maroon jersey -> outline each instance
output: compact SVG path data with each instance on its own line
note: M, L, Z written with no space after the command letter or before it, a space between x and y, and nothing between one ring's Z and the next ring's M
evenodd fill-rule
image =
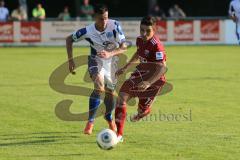
M165 62L166 60L166 56L164 47L158 37L154 36L151 39L145 42L143 40L141 37L138 37L136 41L137 49L137 53L139 57L140 61L140 64L136 67L138 71L143 72L147 71L152 69L151 64L154 63L161 62ZM163 76L159 79L164 80L165 80L165 77Z
M155 36L154 35L151 39L146 42L145 43L141 37L138 37L136 41L137 49L137 53L140 59L141 64L142 63L149 62L164 62L166 61L166 57L164 47L160 40Z

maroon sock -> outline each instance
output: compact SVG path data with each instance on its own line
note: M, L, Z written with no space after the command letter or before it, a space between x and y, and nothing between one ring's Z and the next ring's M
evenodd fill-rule
M118 135L123 135L124 121L125 123L126 113L126 105L122 105L124 106L117 106L115 110L115 121L117 128L117 135L120 136Z

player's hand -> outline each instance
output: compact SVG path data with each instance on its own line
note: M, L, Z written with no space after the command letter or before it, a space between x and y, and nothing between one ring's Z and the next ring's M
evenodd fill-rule
M116 71L115 75L118 76L122 74L126 71L127 68L125 67L121 68L120 69Z
M105 50L103 50L97 53L97 54L100 58L104 58L107 59L111 57L112 57L112 53Z
M73 59L69 59L68 62L69 66L69 70L73 75L77 73L74 71L75 67L75 63L74 63Z
M137 89L144 91L151 86L151 83L147 81L143 81L139 83L137 87L139 88Z

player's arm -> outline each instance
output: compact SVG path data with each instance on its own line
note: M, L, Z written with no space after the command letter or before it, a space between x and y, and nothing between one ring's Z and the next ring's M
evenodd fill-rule
M167 67L166 62L157 62L159 63L154 63L153 68L152 66L152 71L150 72L153 72L152 75L148 80L148 81L150 84L150 85L154 83L162 77L166 72L167 71Z
M115 49L112 53L112 56L118 55L123 53L127 50L128 46L127 46L128 44L124 42L126 41L125 36L123 32L120 24L118 23L120 22L115 21L115 26L116 36L116 40L120 45L119 44L119 48Z
M138 39L137 37L136 42L137 50L131 58L129 62L123 67L116 72L116 75L119 75L123 73L128 69L126 68L129 68L132 64L137 63L138 59L139 61L139 55L138 57L139 48Z
M119 55L125 52L125 50L126 52L128 47L127 44L123 42L123 43L120 44L118 48L114 49L113 51L109 51L103 50L100 52L98 52L98 56L101 58L106 58L106 59L111 57Z
M127 51L127 47L128 47L126 43L122 42L124 43L122 43L118 46L120 47L116 49L111 52L111 56L115 56L123 53L126 51Z
M140 84L139 82L138 88L141 90L146 90L148 88L154 83L158 80L159 80L161 76L163 76L166 72L167 71L166 62L157 62L159 63L150 64L148 64L152 66L150 67L151 69L149 73L150 75L151 73L151 77L146 80L141 82Z
M68 58L69 70L73 75L74 73L75 65L73 59L73 53L72 55L73 46L72 48L73 44L72 35L69 35L66 39L66 44L67 54Z
M151 63L147 63L147 68L149 68L149 70L148 75L149 75L148 79L140 83L138 86L140 90L144 90L151 86L154 83L158 80L159 80L161 76L162 76L166 73L167 69L166 63L165 59L166 59L164 52L161 46L159 44L154 46L155 48L154 50L155 54L154 56L155 62Z
M137 63L137 62L139 59L137 52L135 52L135 53L131 58L129 62L123 67L119 69L116 73L116 75L119 75L124 73L127 69L128 68L133 64Z
M81 40L84 38L85 38L86 34L86 28L83 28L79 30L70 35L66 38L66 47L68 59L69 67L69 71L73 74L75 74L74 69L75 69L75 65L73 59L73 43Z

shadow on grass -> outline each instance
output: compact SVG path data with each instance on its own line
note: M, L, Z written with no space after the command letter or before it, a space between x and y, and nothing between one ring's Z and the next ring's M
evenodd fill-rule
M78 132L35 132L33 133L25 133L7 134L0 134L0 147L18 146L25 145L38 145L55 144L59 144L59 142L63 144L62 142L67 140L68 143L71 143L71 141L75 141L77 138L78 142L81 138L80 133Z
M26 137L16 137L12 138L14 137L0 138L0 140L15 140L28 139L32 139L36 138L41 139L54 139L69 138L78 138L81 136L30 136Z
M0 143L0 147L8 146L12 146L27 145L35 145L33 144L42 145L48 143L52 143L57 141L55 140L35 140L31 141L26 141L20 142L6 143Z
M77 154L63 154L49 155L27 155L23 157L68 157L71 156L69 157L74 156L93 156L94 154L79 153L75 153Z
M8 134L0 134L0 140L2 136L3 137L14 136L19 136L23 135L27 136L25 135L43 135L48 134L46 135L53 134L79 134L79 132L35 132L31 133L22 133Z

